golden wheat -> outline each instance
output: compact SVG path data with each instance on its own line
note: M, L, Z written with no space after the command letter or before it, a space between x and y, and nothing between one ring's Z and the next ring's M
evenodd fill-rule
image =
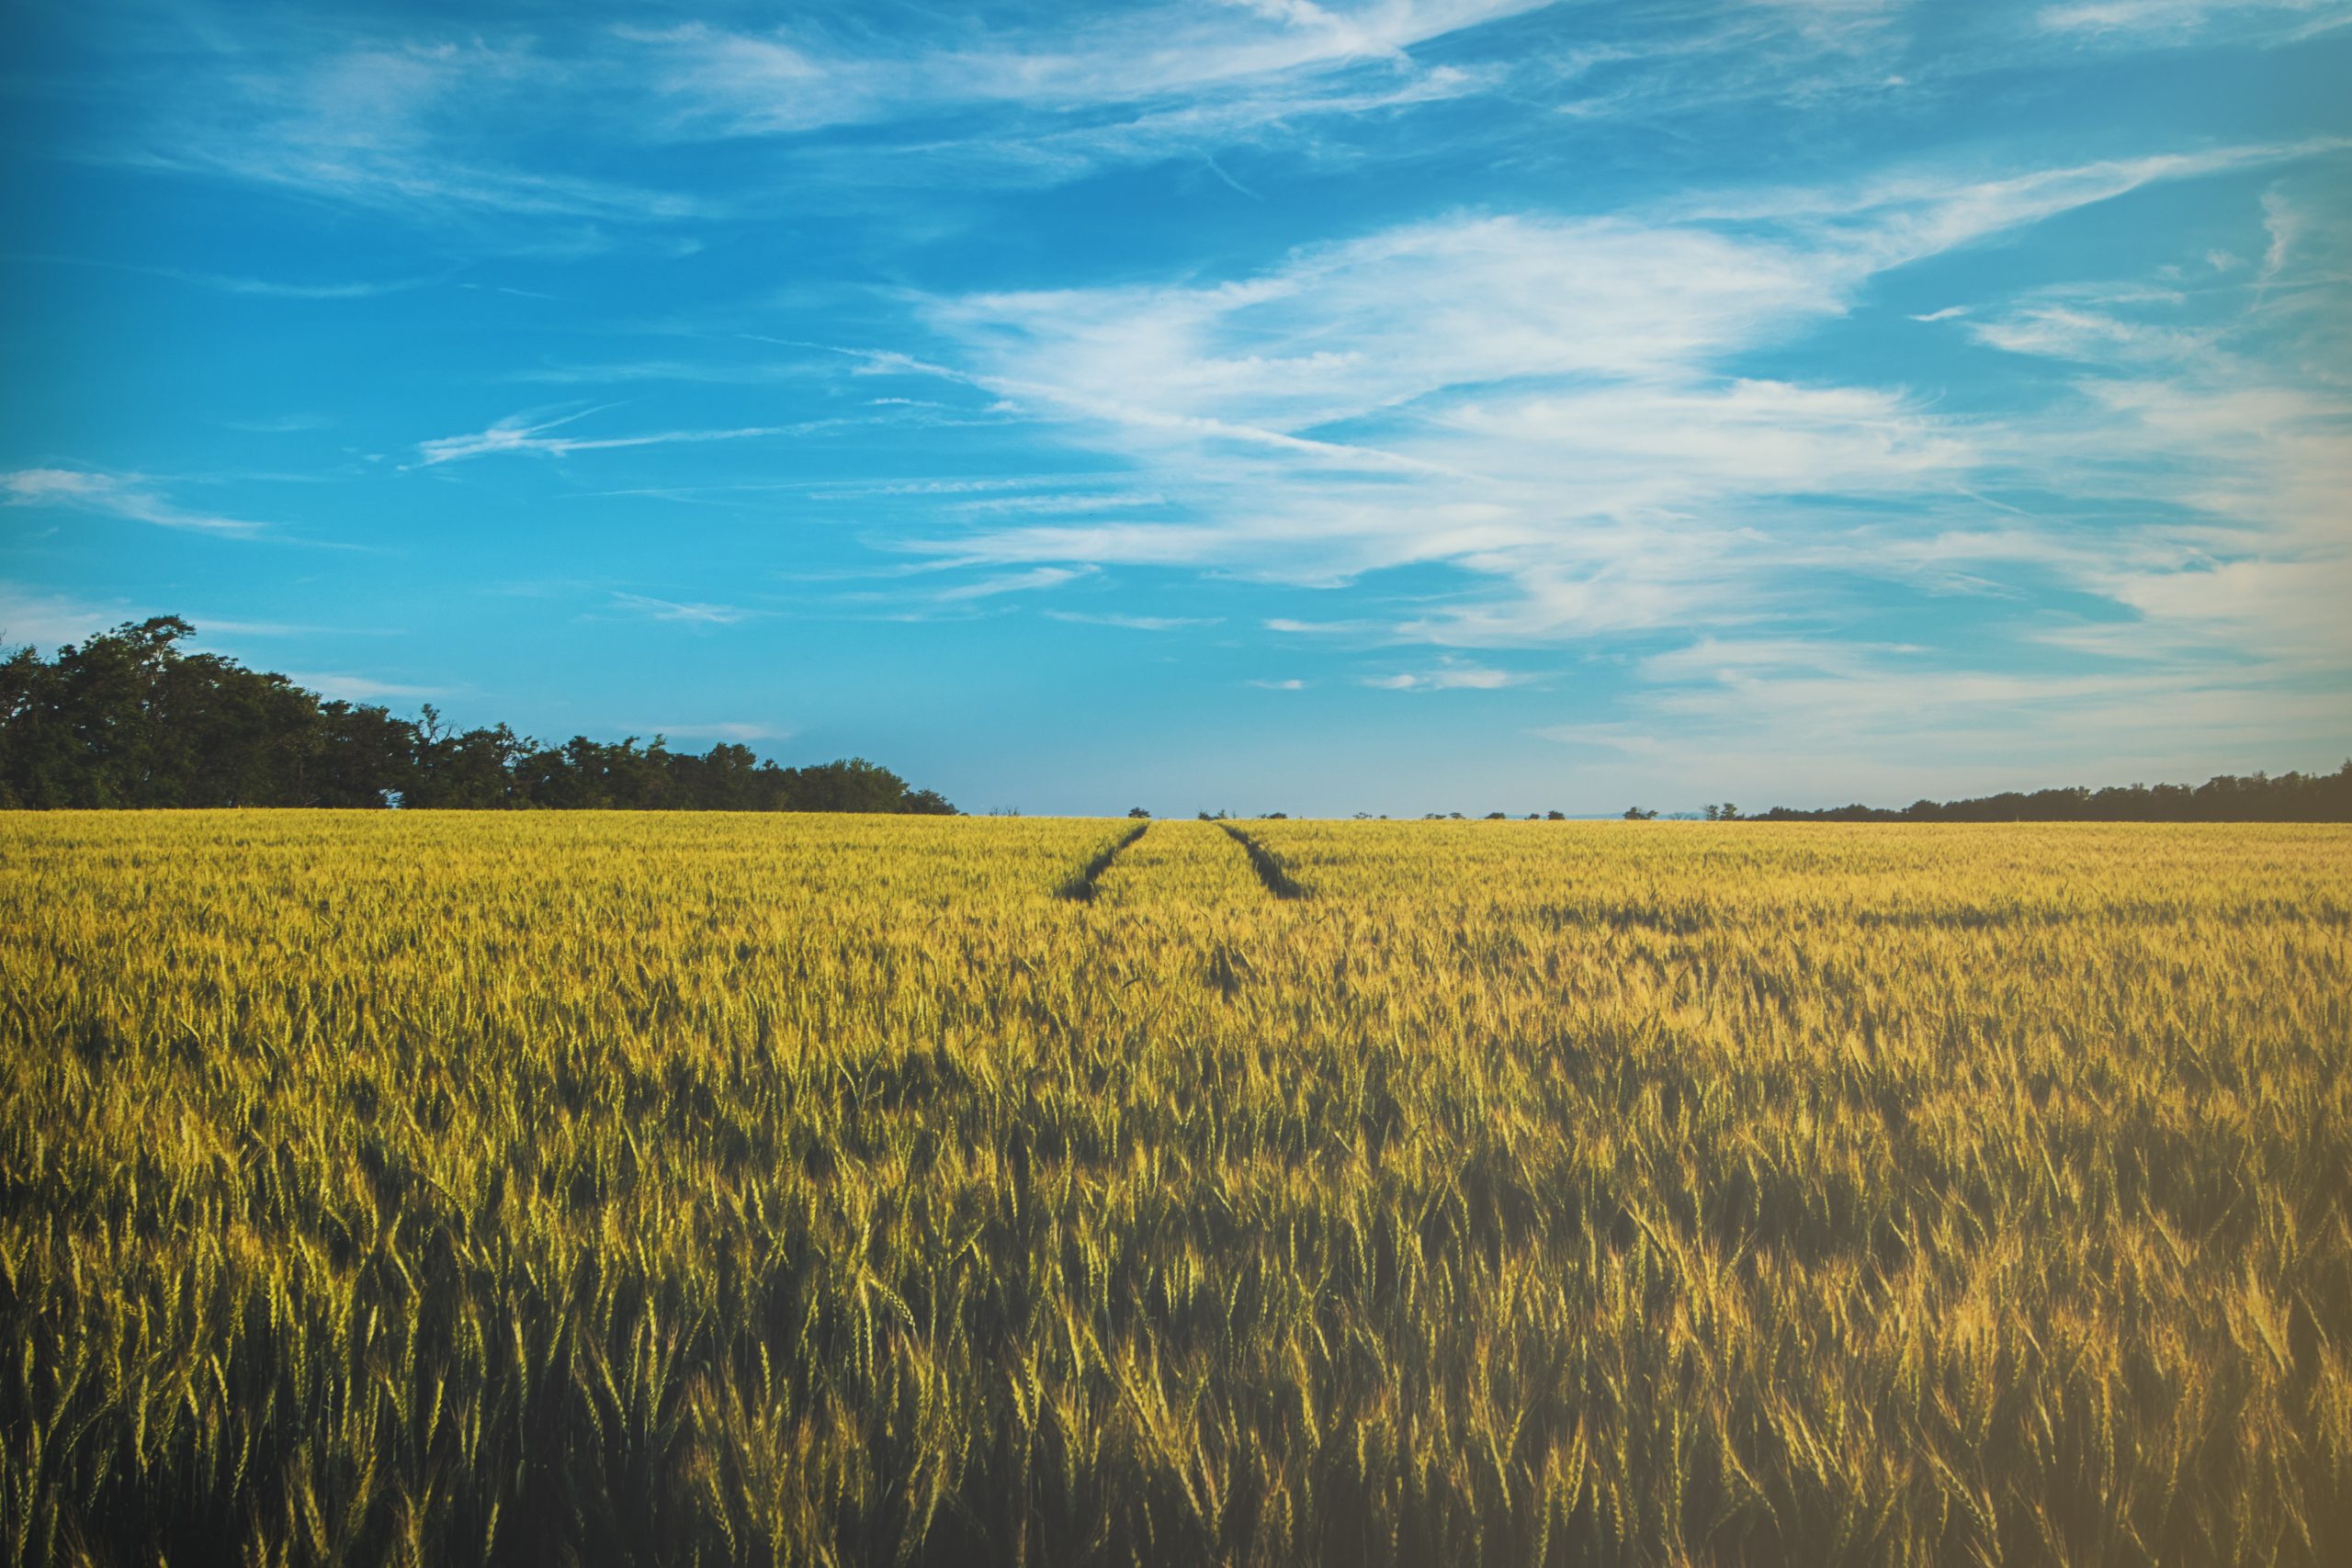
M1208 823L1158 824L1100 867L1090 897L1062 897L1124 824L729 816L187 813L0 820L0 1531L15 1562L2325 1562L2352 1536L2352 834L2336 828L1243 824L1307 897L1273 898L1237 841Z

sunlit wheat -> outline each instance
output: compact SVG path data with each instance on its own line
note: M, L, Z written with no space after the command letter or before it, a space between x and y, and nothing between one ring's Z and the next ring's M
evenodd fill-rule
M1115 823L808 817L210 813L10 816L0 828L0 1538L16 1562L2328 1562L2352 1530L2352 834L2337 829L1246 823L1300 897L1277 897L1217 825Z

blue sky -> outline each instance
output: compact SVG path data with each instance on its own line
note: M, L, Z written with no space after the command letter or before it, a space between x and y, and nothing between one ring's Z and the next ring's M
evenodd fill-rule
M1464 0L1063 6L226 5L23 1L8 8L0 196L0 635L46 647L131 616L186 614L211 647L347 696L537 733L743 739L788 761L864 753L978 810L1383 812L1884 802L2024 785L2335 766L2352 739L2352 0L1681 0L1610 5Z

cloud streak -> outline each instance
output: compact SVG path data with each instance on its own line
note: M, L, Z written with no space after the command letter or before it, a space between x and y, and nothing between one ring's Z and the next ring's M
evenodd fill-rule
M186 509L155 493L152 482L139 475L40 467L0 475L0 493L7 505L65 510L141 523L162 527L234 537L253 536L267 526L256 521Z
M547 420L525 413L508 417L478 433L424 440L417 444L418 468L430 468L492 456L520 455L560 457L583 453L675 445L694 445L803 435L837 428L853 422L832 419L807 421L790 424L711 429L673 430L616 436L551 435L548 434L604 410L591 409Z
M1070 624L1096 626L1148 632L1168 632L1217 625L1223 617L1148 615L1112 612L1081 612L1048 610L1044 613L1048 618Z
M888 52L842 48L807 27L752 34L695 22L658 29L625 29L622 36L647 50L679 134L750 136L800 133L832 126L922 118L972 107L1009 106L1061 112L1174 100L1194 117L1237 107L1231 94L1268 83L1317 77L1369 65L1401 80L1447 85L1462 73L1417 67L1410 51L1421 44L1550 5L1551 0L1385 0L1370 6L1158 6L1124 16L1109 14L1047 32L987 32L957 45ZM1290 112L1311 111L1317 100L1291 97Z
M1522 682L1527 677L1512 672L1452 660L1430 670L1364 677L1363 684L1380 690L1420 692L1465 690L1490 691Z
M612 608L654 621L704 626L721 626L737 625L759 616L763 612L741 606L722 604L674 601L622 591L610 591L609 597Z

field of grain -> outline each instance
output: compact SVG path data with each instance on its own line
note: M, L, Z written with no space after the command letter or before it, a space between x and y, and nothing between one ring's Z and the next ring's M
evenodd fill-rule
M120 1562L2196 1563L2341 1562L2352 1531L2352 831L2315 828L1245 823L1159 823L1105 860L1127 823L713 815L223 813L12 815L0 822L0 1522L9 1561Z

